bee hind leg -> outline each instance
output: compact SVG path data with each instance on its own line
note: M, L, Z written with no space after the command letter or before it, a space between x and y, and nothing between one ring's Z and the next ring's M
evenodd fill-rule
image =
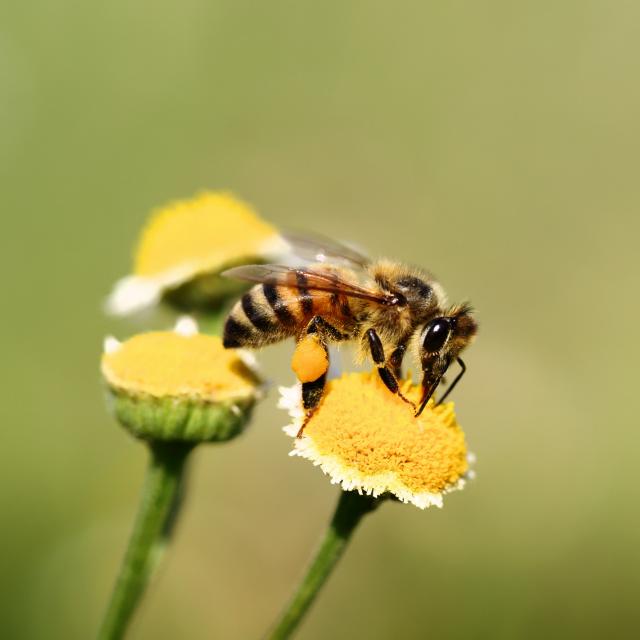
M297 438L301 438L305 428L319 404L324 394L324 390L326 382L326 372L314 381L302 382L302 396L303 406L305 410L305 418L296 436Z
M296 436L301 437L306 426L323 397L329 363L329 357L327 343L327 338L335 340L345 339L346 337L320 316L314 316L308 324L304 335L300 338L292 366L302 384L302 400L306 415L303 423Z
M366 333L368 339L370 352L373 360L377 367L378 373L386 387L393 393L399 396L403 401L412 406L415 412L416 407L412 401L407 398L400 392L398 380L404 347L397 347L392 354L388 367L385 357L383 345L375 329L369 328ZM399 349L402 349L399 353Z

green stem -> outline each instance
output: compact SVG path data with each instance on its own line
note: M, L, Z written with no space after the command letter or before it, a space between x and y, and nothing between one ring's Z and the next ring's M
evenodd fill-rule
M363 516L376 508L381 500L365 495L361 495L354 491L341 491L337 506L332 519L323 539L307 572L268 638L272 640L279 640L289 638L300 623L336 564L342 555L350 538Z
M212 315L203 315L198 316L198 325L201 332L209 335L220 336L222 332L223 320L222 316L218 314Z
M152 572L156 565L167 538L177 504L178 492L188 456L193 447L192 443L169 442L150 443L150 459L142 491L139 509L122 564L99 635L99 640L114 640L123 638L133 613L143 594Z

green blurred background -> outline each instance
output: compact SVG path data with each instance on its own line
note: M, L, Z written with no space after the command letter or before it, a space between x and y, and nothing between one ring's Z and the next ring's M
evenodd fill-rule
M586 0L558 2L217 2L201 0L97 3L47 0L4 4L0 8L0 188L4 281L2 379L0 634L3 638L90 638L95 634L131 525L146 461L144 449L118 428L106 413L97 366L105 333L125 337L150 326L146 319L118 320L104 317L100 305L115 280L129 271L133 244L150 208L206 188L232 188L278 226L313 229L434 270L455 300L470 298L480 313L481 332L467 359L470 370L455 399L477 462L478 478L440 510L389 504L367 522L301 629L301 638L449 638L636 637L640 617L638 478L637 357L640 122L640 4ZM257 412L251 432L229 445L198 449L193 462L189 494L175 543L132 628L131 638L256 638L271 623L301 572L336 500L336 488L306 461L286 457L291 442L279 430L286 420L272 393ZM276 381L290 384L289 345L264 351L264 368Z

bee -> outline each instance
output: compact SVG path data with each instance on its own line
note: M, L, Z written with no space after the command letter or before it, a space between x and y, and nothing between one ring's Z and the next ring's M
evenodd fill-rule
M443 402L464 375L466 367L459 355L472 341L478 329L469 304L448 305L442 286L427 272L385 259L373 261L350 248L326 238L286 234L284 238L298 257L314 262L305 267L291 267L277 264L239 266L226 271L224 275L256 283L233 307L224 325L223 343L226 348L258 348L295 337L301 351L319 353L323 358L314 357L311 366L300 366L296 371L302 384L302 401L307 416L298 433L299 438L322 398L329 364L328 347L330 343L355 342L362 359L370 357L387 389L412 406L416 416L420 415L452 363L456 360L461 369L439 401ZM402 374L402 362L407 351L411 351L422 372L422 394L417 407L401 393L399 384Z

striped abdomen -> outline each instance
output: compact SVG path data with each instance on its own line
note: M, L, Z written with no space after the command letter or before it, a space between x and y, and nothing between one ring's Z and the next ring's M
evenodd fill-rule
M320 315L338 327L344 327L353 322L353 312L348 298L335 293L320 291L314 291L312 296L306 288L303 274L297 274L297 282L291 286L286 286L267 283L256 285L235 304L225 323L223 341L226 348L247 347L259 347L275 343L290 337L299 335L304 332L309 321L316 315Z

